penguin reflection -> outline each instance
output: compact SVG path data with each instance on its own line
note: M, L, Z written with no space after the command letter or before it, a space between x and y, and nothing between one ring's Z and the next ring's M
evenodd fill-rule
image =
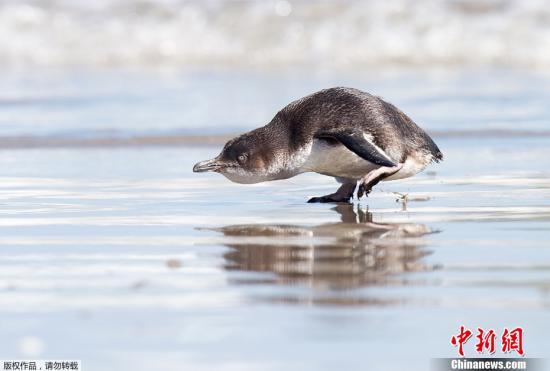
M341 222L311 226L283 225L235 225L214 229L223 233L228 239L225 245L232 249L223 256L226 260L226 269L243 271L272 272L276 274L275 283L304 285L317 287L342 288L349 288L367 285L388 283L393 274L432 269L420 260L426 254L421 237L431 232L426 226L417 224L385 224L373 222L371 213L360 210L354 211L353 205L342 204L333 209L341 215Z

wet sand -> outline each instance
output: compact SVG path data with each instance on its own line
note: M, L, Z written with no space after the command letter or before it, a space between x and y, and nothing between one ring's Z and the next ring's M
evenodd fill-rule
M511 135L441 135L437 140L446 160L411 179L380 184L368 198L352 205L307 205L307 198L331 192L337 184L329 178L309 173L289 180L247 186L233 184L216 174L192 174L192 163L210 157L220 149L215 143L149 145L47 146L6 146L0 152L0 302L0 358L82 359L85 369L102 370L134 369L269 370L376 370L427 370L431 358L456 356L448 341L460 326L494 328L524 326L527 357L545 357L550 344L545 331L550 319L550 179L547 162L550 155L549 136ZM520 130L544 130L532 121ZM3 135L15 137L25 133L14 132ZM474 357L473 343L466 351Z

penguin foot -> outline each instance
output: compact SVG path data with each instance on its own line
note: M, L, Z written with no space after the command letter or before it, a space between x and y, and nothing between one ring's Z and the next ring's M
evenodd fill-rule
M319 197L315 197L311 198L306 202L311 203L349 203L351 197L347 197L347 198L339 196L335 194L334 194L323 196Z
M368 197L368 195L372 190L372 188L376 185L382 180L394 174L400 170L404 166L401 163L393 167L381 167L377 169L370 172L366 175L359 181L359 185L357 191L357 198L359 199L364 196Z
M308 203L349 203L353 196L354 191L356 186L356 182L344 182L339 188L336 192L325 196L318 197L314 197L308 200Z
M357 199L359 199L363 197L363 196L368 197L372 190L372 187L376 184L368 184L363 183L359 184L357 192Z

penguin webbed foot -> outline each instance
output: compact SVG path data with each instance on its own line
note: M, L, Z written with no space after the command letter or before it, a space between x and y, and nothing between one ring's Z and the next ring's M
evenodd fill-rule
M331 194L331 195L322 196L318 197L313 197L311 198L306 202L311 203L349 203L351 198L351 197L344 198L336 195L335 194Z
M360 183L357 190L357 198L358 200L362 198L363 196L368 197L369 194L371 193L373 185L366 184L364 183Z
M379 183L382 180L394 174L400 170L404 166L401 163L397 165L392 167L381 167L376 170L372 171L363 177L359 182L357 193L357 198L359 199L364 196L367 197L371 192L373 187Z
M349 203L353 196L356 184L353 182L344 182L338 189L335 193L319 197L314 197L308 200L308 203Z

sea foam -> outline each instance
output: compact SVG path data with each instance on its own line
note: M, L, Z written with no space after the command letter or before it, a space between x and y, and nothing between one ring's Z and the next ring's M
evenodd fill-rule
M550 67L550 8L545 0L508 1L504 0L432 0L264 1L233 1L227 0L185 1L181 0L141 1L119 0L79 1L59 0L42 1L5 0L0 3L0 66L159 66L176 67L217 65L248 68L253 67L307 66L314 68L346 68L387 65L405 66L507 66L545 69Z

